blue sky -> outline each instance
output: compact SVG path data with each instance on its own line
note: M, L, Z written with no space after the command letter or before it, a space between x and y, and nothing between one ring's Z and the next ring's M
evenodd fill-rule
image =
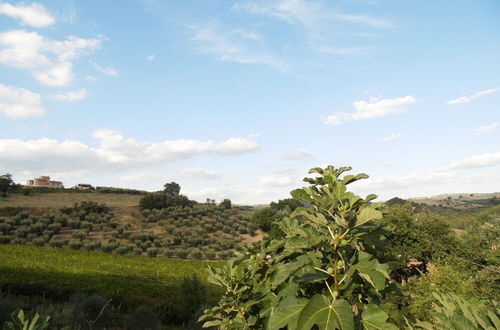
M352 166L355 172L366 172L371 178L352 187L360 194L377 193L381 198L426 196L451 192L500 192L500 3L496 1L389 1L367 0L335 1L308 0L174 1L61 1L20 2L0 0L0 173L10 172L18 183L39 175L48 175L68 186L81 183L155 190L171 180L180 183L183 193L197 200L230 198L237 203L265 203L289 196L287 192L300 185L309 168L317 166Z

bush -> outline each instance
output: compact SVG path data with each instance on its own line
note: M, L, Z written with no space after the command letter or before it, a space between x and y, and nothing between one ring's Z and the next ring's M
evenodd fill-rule
M148 248L146 252L149 257L157 257L158 253L159 253L159 249L157 248Z
M0 235L0 244L9 244L11 241L11 237L6 235Z
M149 193L142 197L139 203L140 208L143 210L148 209L148 210L157 209L161 209L165 207L166 207L166 202L165 195L162 193Z
M53 238L49 241L49 245L52 247L57 248L61 248L68 244L68 240L60 238Z
M133 311L127 319L126 326L127 324L127 329L136 330L154 330L158 328L160 324L158 314L150 308L144 305L141 305Z
M72 310L70 323L73 328L82 329L86 329L105 328L111 326L112 322L112 310L108 300L98 295L85 296L83 295L77 295L72 298Z
M180 286L181 290L181 295L183 298L179 306L179 310L178 315L180 319L184 322L190 320L195 312L202 306L206 304L207 300L207 290L205 286L195 274L190 277L185 277L183 278Z
M73 240L68 243L69 248L77 250L81 249L83 245L82 241L78 240Z
M188 257L190 258L197 259L202 259L203 257L203 253L197 248L196 248L192 250Z
M11 320L11 316L14 311L20 307L18 304L11 300L0 296L0 325L3 325L6 321L10 321Z
M115 248L113 252L116 254L123 255L127 254L129 250L130 249L126 246L117 246L119 247Z
M32 244L39 247L44 246L46 241L45 240L44 238L35 238L34 240L33 238Z

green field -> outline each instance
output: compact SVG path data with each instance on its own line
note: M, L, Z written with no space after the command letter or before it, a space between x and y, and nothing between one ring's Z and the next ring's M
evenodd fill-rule
M0 286L3 292L9 291L27 295L43 295L49 299L60 300L66 299L76 292L85 293L98 293L113 299L114 304L119 303L132 307L141 304L146 304L163 310L169 306L175 305L181 297L179 284L181 279L196 274L204 283L206 275L205 267L212 263L195 260L185 260L150 258L131 256L120 256L101 253L82 252L62 249L39 248L28 246L0 245Z
M139 200L144 196L138 195L106 193L65 193L35 193L32 195L27 196L20 194L10 194L8 198L0 199L0 208L11 207L36 208L55 208L68 207L83 201L93 201L99 203L104 203L110 207L133 207L139 205Z

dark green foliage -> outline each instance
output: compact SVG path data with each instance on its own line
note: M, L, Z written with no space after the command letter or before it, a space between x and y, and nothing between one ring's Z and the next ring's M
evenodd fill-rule
M299 207L288 217L283 218L278 224L285 235L283 239L267 240L249 248L247 252L230 261L223 267L210 270L209 282L225 287L226 292L217 306L206 310L200 320L205 321L204 327L216 326L225 329L260 329L278 330L282 328L308 330L316 326L322 330L337 329L353 330L355 324L371 329L397 329L394 325L387 322L388 316L379 306L384 297L389 277L387 264L381 264L373 255L382 242L384 232L378 223L382 218L379 205L369 204L376 196L371 194L364 199L346 190L347 184L368 177L364 174L340 176L351 168L336 169L331 166L324 169L314 168L309 173L318 173L319 177L303 179L312 186L292 191L292 196L301 202L309 204L310 208Z
M87 330L88 329L103 329L110 326L112 323L112 309L110 304L111 300L108 300L99 295L93 295L89 296L83 295L77 295L72 298L72 305L71 326L75 329Z
M206 286L200 280L197 275L191 275L193 276L183 278L180 286L181 294L184 298L182 302L179 306L179 310L178 314L180 319L184 322L190 320L196 311L207 303L208 299Z
M196 203L190 200L184 195L174 195L168 196L163 193L149 193L142 198L139 203L140 207L144 210L146 209L150 210L155 209L161 209L173 206L190 207Z
M279 224L285 217L290 215L295 209L304 205L304 203L300 201L292 199L284 199L277 202L272 202L269 207L264 208L259 210L255 212L251 219L252 224L265 232L267 232L270 238L275 239L283 238L284 234L279 227Z
M132 312L127 319L126 325L127 329L134 330L155 330L159 327L160 323L158 314L152 309L145 305L141 305Z
M188 199L186 196L182 195L172 195L174 196L167 197L165 203L165 207L177 206L184 207L192 207L197 202Z
M6 196L13 186L14 183L11 175L7 173L8 174L0 175L0 195L2 196Z
M108 187L96 186L95 190L100 193L109 193L120 194L139 195L144 195L148 193L145 191L132 189L124 188L120 188Z
M270 205L271 208L277 210L286 210L290 212L295 210L296 208L304 206L301 202L292 198L286 198L288 199L278 200L278 202L272 202Z
M439 215L428 213L419 213L418 216L414 213L412 205L408 204L389 206L385 211L384 222L390 232L387 236L387 243L378 251L378 255L384 260L388 261L391 266L391 276L399 281L406 279L411 276L418 275L420 271L425 271L427 263L434 258L445 258L459 250L459 243L458 238L454 235L449 226ZM408 263L413 261L414 267L408 267Z
M230 209L232 206L231 200L229 199L225 199L221 201L220 206L224 208L225 209Z
M251 222L256 226L267 233L270 230L273 223L280 219L280 216L278 215L278 211L272 208L268 207L266 207L255 212L251 218Z
M20 307L16 302L10 299L0 296L0 325L3 325L6 321L10 321L11 320L11 316L14 311Z
M180 185L174 182L170 182L172 183L166 183L164 186L164 193L166 197L170 197L174 196L179 195L181 189Z

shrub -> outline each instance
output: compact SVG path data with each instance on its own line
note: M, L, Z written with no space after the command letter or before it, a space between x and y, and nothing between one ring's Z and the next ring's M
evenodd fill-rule
M83 244L82 249L88 251L93 251L98 250L101 246L101 242L99 241L88 241Z
M22 238L16 238L18 237L14 238L10 241L10 244L19 245L24 245L26 243L26 239Z
M78 240L73 240L68 243L69 248L77 250L79 250L83 245L82 241Z
M72 327L78 329L84 329L105 328L111 326L112 322L112 310L108 300L98 295L85 296L83 295L77 295L72 298L72 309L70 322Z
M0 235L0 244L9 244L11 241L11 237L6 235Z
M148 248L146 252L149 257L157 257L158 253L159 253L159 249L157 248Z
M210 260L214 260L216 259L216 255L214 251L210 250L209 250L205 252L205 258L209 259Z
M207 293L207 289L205 286L195 274L190 277L184 277L181 282L180 287L181 295L183 298L178 306L178 310L177 314L180 319L185 322L191 319L194 313L202 306L206 304L208 298Z
M203 258L203 254L198 248L194 248L196 249L193 249L190 253L188 257L190 258L197 259L201 259Z
M187 250L183 249L178 249L175 251L175 255L180 258L186 258L186 256L187 256L189 252Z
M144 305L141 305L132 312L127 319L126 326L127 324L127 329L136 330L154 330L158 328L160 324L158 314L150 308Z
M68 244L68 240L60 238L53 238L49 241L49 245L52 247L57 248L61 248Z
M44 238L36 238L32 240L32 244L39 247L44 246L46 241L45 240Z
M127 246L119 246L115 248L113 252L116 254L123 255L128 253L129 249Z
M11 316L14 311L20 307L18 304L11 300L0 296L0 325L3 325L6 321L10 321L11 320Z

